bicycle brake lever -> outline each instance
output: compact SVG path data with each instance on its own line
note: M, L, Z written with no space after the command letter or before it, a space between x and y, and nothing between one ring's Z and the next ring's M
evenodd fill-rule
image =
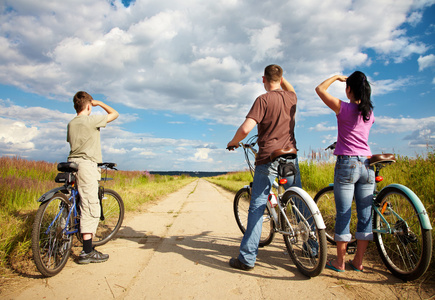
M334 143L330 145L326 148L324 149L327 150L329 149L334 150L336 146L336 144L337 142L334 142Z

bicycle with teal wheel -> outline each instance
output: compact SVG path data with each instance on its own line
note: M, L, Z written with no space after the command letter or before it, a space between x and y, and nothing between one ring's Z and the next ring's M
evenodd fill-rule
M420 278L427 270L430 264L432 253L432 227L426 210L423 204L416 194L407 187L399 184L390 184L379 191L376 185L384 179L380 174L381 169L396 162L394 154L377 154L370 157L370 164L375 170L375 185L372 205L373 227L373 234L377 249L384 264L393 275L405 281L410 281ZM322 214L326 227L326 238L331 244L335 244L334 238L335 216L335 201L332 183L318 192L314 199ZM350 230L352 234L352 239L348 246L348 252L354 252L356 241L354 237L357 221L355 203L353 200ZM324 150L335 149L335 143Z
M41 204L36 214L32 232L32 247L33 257L36 267L43 276L50 277L56 275L63 269L70 255L73 241L74 234L82 243L82 236L80 232L80 210L78 205L80 198L77 187L75 174L78 170L78 165L73 162L67 162L63 163L59 163L57 167L60 172L55 178L55 182L60 183L64 183L63 186L53 189L41 196L38 200ZM102 163L97 165L104 170L105 174L100 181L99 192L99 197L101 212L100 220L98 225L96 234L93 237L93 246L100 246L106 243L116 235L122 224L124 216L124 204L120 195L116 192L106 188L100 183L110 180L107 176L107 170L112 169L116 170L116 163Z
M292 159L296 158L296 149L278 149L271 154L271 161L279 161L278 174L278 181L274 183L275 191L271 191L263 217L263 225L260 246L265 246L271 243L276 232L282 234L288 252L292 260L300 272L306 276L310 277L314 277L320 274L325 267L327 254L327 243L325 233L325 226L321 215L314 201L305 191L298 187L293 186L284 191L284 186L287 182L286 177L292 176L288 172L289 168L282 167L288 165L287 159ZM238 191L235 196L233 206L235 218L239 228L243 234L245 233L251 196L251 185L247 185ZM251 171L251 175L253 175L254 169L250 162L250 156L255 156L258 151L254 148L256 141L257 135L248 140L247 144L239 143L239 146L244 150L246 160Z

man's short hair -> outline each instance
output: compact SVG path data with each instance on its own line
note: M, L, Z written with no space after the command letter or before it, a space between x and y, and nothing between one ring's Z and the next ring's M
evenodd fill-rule
M81 91L80 91L76 93L73 99L74 105L74 107L77 113L79 113L85 109L88 104L91 104L93 99L91 95L90 96L87 92Z
M282 68L278 65L273 64L266 67L264 71L264 76L268 82L278 82L281 80L283 73L283 72Z

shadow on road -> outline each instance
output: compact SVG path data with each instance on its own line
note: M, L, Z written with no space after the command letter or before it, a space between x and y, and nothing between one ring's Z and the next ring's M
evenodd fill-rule
M259 249L255 270L249 272L236 270L230 267L228 263L229 259L238 255L239 247L241 239L234 237L220 236L211 231L204 231L199 235L175 236L163 237L136 231L132 228L127 226L121 229L117 238L130 240L144 245L140 248L147 249L162 253L176 253L191 261L195 264L230 272L237 272L251 276L262 278L281 280L308 280L309 278L301 274L291 260L283 241L279 236L275 238L271 245ZM338 278L349 282L375 284L381 285L387 283L402 283L402 280L396 278L391 274L380 264L374 264L370 266L366 266L366 274L354 274L357 272L349 272L341 274L333 273L326 268L320 276L334 278ZM329 249L328 260L335 258L335 249L328 245ZM280 269L284 269L286 274L282 275L282 270L279 272ZM372 274L377 274L375 279Z
M264 248L260 248L255 270L249 272L236 270L230 267L228 263L230 258L237 255L239 250L240 238L219 236L210 231L204 231L200 234L196 235L163 237L154 235L148 235L144 232L137 232L132 228L127 226L119 231L119 238L134 241L143 245L142 249L151 249L157 252L164 253L176 253L191 261L195 264L230 272L239 272L251 276L281 280L305 280L310 279L299 273L299 272L290 259L285 248L283 241L277 240L270 245ZM289 273L282 276L272 274L280 268L284 268Z

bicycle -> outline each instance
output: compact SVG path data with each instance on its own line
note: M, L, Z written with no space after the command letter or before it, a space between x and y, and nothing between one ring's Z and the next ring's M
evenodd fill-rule
M78 165L73 162L58 163L57 168L59 172L55 178L55 182L64 184L45 193L37 200L41 203L36 214L32 232L32 246L33 258L37 268L42 275L49 277L56 275L63 269L71 252L73 237L75 234L80 242L82 242L82 236L80 232L80 210L78 204L80 198L77 187L75 174L78 169ZM115 170L116 163L102 163L97 165L105 170L105 174L100 181L99 190L99 195L101 214L96 234L93 237L93 246L100 246L106 243L115 236L121 226L124 216L124 204L120 195L116 192L101 185L101 181L105 182L112 179L107 177L107 172L109 168Z
M265 246L271 243L275 233L279 233L283 235L284 241L288 252L292 260L300 272L306 276L310 277L314 277L320 274L325 267L327 254L327 245L325 233L325 226L321 215L314 201L305 191L298 187L291 187L284 191L284 186L288 181L284 178L292 175L281 171L286 168L279 167L278 182L274 182L274 186L277 192L276 195L272 190L263 216L263 225L262 236L260 242L260 246ZM233 206L235 218L239 228L244 235L249 206L251 193L251 183L238 191L235 196ZM272 161L278 160L281 167L287 164L286 160L296 158L296 149L287 149L274 151L271 156ZM248 144L239 143L245 153L245 157L252 175L254 170L249 158L250 154L255 156L257 152L254 147L256 143L251 141L257 137L255 136L248 140ZM276 202L273 208L270 201L276 196Z
M425 273L430 264L432 249L432 229L428 215L421 201L414 192L407 187L399 184L391 184L378 191L377 184L383 180L379 170L397 161L394 154L375 154L370 159L370 164L375 170L375 183L372 206L373 228L374 239L379 253L384 264L393 275L405 281L409 281L417 279ZM333 237L335 222L335 205L333 189L333 183L318 192L314 199L324 217L326 228L326 238L331 244L336 244ZM350 229L353 235L356 230L356 211L353 205ZM348 252L353 253L356 241L352 234L351 246ZM335 143L324 150L335 149Z

